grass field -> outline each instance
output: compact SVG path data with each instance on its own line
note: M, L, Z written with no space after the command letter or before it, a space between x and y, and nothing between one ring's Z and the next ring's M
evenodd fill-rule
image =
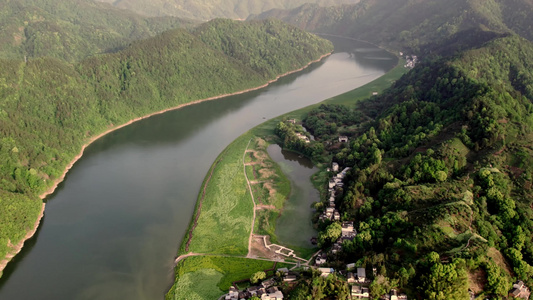
M193 256L180 261L176 269L176 280L173 286L167 294L165 298L168 300L175 299L185 299L189 300L196 299L216 299L227 291L233 282L249 278L253 273L270 269L274 267L274 262L234 257L206 256ZM287 267L287 264L277 264L276 268ZM272 271L269 275L273 275Z
M213 254L246 255L248 250L248 239L251 229L253 210L253 205L243 172L243 155L251 135L247 134L240 137L227 147L217 160L217 164L208 183L202 205L197 227L194 230L189 249L191 252ZM201 192L199 199L203 196Z

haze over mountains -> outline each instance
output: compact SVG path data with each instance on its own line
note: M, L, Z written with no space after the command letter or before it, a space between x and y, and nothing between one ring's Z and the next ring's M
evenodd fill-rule
M533 19L530 14L533 9L533 2L528 0L452 0L448 1L404 0L363 0L355 5L346 5L334 7L321 7L317 5L309 4L290 10L283 10L275 9L250 18L258 19L276 18L295 25L308 31L348 36L393 48L418 51L421 45L431 43L439 43L442 38L448 37L469 29L483 31L508 32L514 32L530 40L533 40Z
M194 1L178 0L155 0L151 1L137 0L98 0L109 3L119 8L131 10L142 15L153 16L174 16L202 20L209 20L215 18L245 19L251 14L258 14L274 8L285 9L289 9L297 7L306 3L313 3L322 6L329 6L343 4L355 4L361 0L198 0Z

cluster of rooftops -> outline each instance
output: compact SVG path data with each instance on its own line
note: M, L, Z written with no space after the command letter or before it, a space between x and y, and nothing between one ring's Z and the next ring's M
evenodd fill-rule
M328 205L325 211L320 215L319 220L322 221L327 220L340 221L340 215L339 211L335 208L335 199L337 195L337 188L342 188L344 185L344 180L348 171L352 168L346 167L339 173L339 167L338 163L334 162L332 164L331 172L336 173L329 181L328 186L329 200Z

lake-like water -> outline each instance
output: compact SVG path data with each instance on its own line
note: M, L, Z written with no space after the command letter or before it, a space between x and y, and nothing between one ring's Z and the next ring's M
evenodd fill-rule
M55 193L48 198L44 219L35 237L28 242L20 254L8 265L0 282L0 300L40 299L66 300L93 299L162 299L173 282L173 261L191 219L201 184L210 166L221 151L239 135L270 118L323 100L358 87L379 77L392 68L397 62L395 57L368 44L331 37L336 49L333 55L301 72L286 77L264 89L240 95L190 106L146 119L106 135L87 148L83 158L76 163Z

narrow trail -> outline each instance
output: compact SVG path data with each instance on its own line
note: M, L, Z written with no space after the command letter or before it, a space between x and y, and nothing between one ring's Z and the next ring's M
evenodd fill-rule
M248 148L253 138L251 138L248 143L243 154L243 169L244 173L247 183L250 194L252 199L253 205L253 216L251 230L248 243L248 253L246 257L248 258L251 256L252 244L253 233L255 225L256 211L256 204L251 186L250 181L247 176L246 169L245 157L248 150Z

